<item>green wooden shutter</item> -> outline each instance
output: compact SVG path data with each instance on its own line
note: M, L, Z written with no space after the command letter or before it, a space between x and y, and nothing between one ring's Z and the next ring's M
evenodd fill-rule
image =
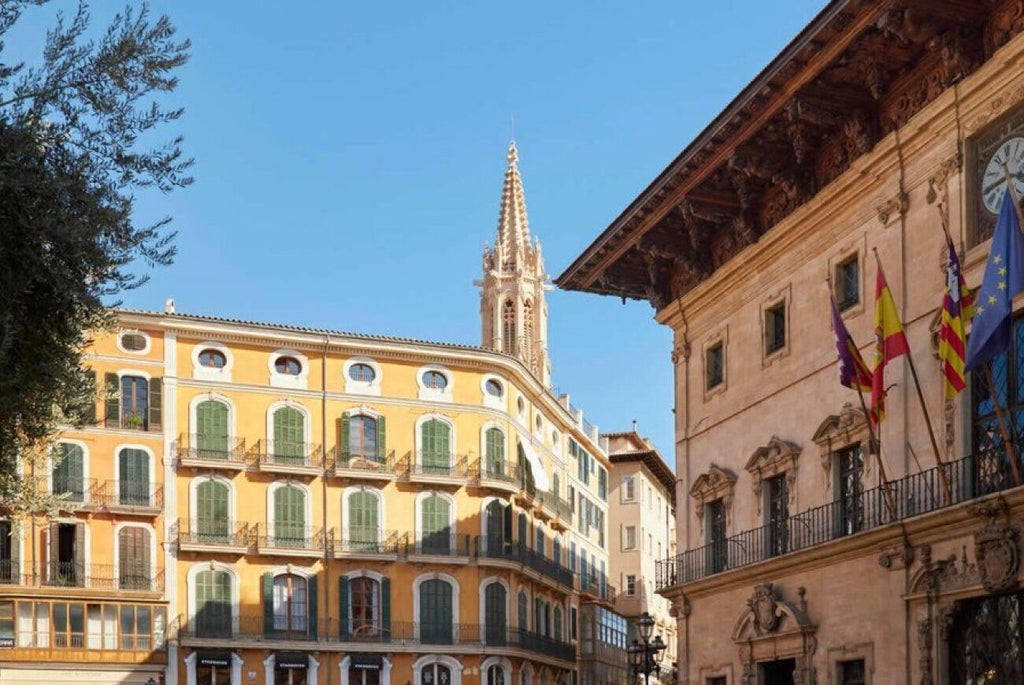
M207 458L226 459L229 451L228 438L228 407L221 402L213 400L207 400L200 403L196 409L196 445L202 457Z
M316 577L312 577L307 580L307 595L308 609L307 613L308 619L308 635L314 639L317 637L318 617L318 585Z
M391 579L384 577L381 582L381 620L382 634L385 640L389 639L391 628Z
M351 440L351 416L345 415L340 418L340 430L341 438L340 438L342 453L342 464L347 465L351 458L352 453Z
M96 395L94 391L92 401L84 407L82 417L83 424L86 426L91 426L95 425L97 421L96 402ZM96 371L91 371L90 374L94 386L98 391L98 383Z
M367 491L359 491L349 495L349 540L353 547L360 550L375 550L378 540L379 514L378 516L379 500L375 493Z
M85 535L86 527L84 523L76 523L75 528L74 555L76 586L84 586L85 576L86 542Z
M228 504L228 487L224 484L210 479L199 484L196 490L197 504L196 509L197 513L196 532L201 540L209 540L226 541L228 536L229 517Z
M149 392L148 405L149 403L148 428L152 431L160 431L162 427L162 378L152 378L149 382Z
M450 428L447 423L436 419L431 419L422 425L422 464L426 472L430 472L447 474L451 465L450 436Z
M119 503L124 504L142 506L150 506L149 477L149 455L144 450L129 448L122 448L119 452Z
M272 633L274 629L274 574L271 572L265 572L262 577L262 594L263 604L264 634L268 635Z
M54 468L52 474L52 493L57 494L66 494L67 501L80 502L84 500L84 452L80 446L69 443L59 443L59 452L56 456L59 463Z
M305 456L305 442L303 414L297 409L292 407L283 407L276 410L274 414L274 439L273 454L275 461L290 463L301 463Z
M450 529L450 503L445 499L437 495L430 495L422 501L423 547L423 552L444 554L449 553L451 540Z
M274 506L275 538L279 542L303 543L305 539L305 493L297 487L286 486L277 489L274 493Z
M343 641L349 639L351 621L349 614L349 579L343 576L339 578L339 638Z
M377 456L381 463L385 462L387 454L386 444L386 420L384 416L379 416L377 419Z
M105 427L120 427L120 385L117 373L105 373Z
M505 473L505 445L504 434L498 428L489 428L486 434L486 466L488 474L494 476L498 476Z

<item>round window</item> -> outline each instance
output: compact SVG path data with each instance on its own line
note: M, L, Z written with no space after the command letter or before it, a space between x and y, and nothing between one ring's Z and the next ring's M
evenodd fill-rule
M204 349L198 356L199 364L204 367L215 368L220 369L225 367L226 363L226 357L221 351L212 349Z
M486 380L485 386L486 392L491 396L499 398L503 396L503 388L500 382L493 379Z
M302 367L300 362L295 358L288 356L280 356L275 361L275 369L277 373L287 375L297 376L301 373Z
M444 390L448 384L448 379L444 374L438 371L426 371L423 375L423 385L427 388L440 390Z
M374 381L376 376L376 373L373 367L368 364L362 363L354 363L349 368L349 378L354 381L366 382L368 383Z
M145 350L146 346L146 339L144 335L137 333L126 333L121 336L120 340L122 348L127 351L136 352Z

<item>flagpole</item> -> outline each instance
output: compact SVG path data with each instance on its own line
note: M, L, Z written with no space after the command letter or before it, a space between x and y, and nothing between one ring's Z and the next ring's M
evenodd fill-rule
M982 365L989 392L993 400L1000 432L1011 468L1016 485L1020 483L1020 475L1017 463L1016 448L1010 438L1006 420L999 402L990 366L987 362ZM939 207L940 220L945 236L951 245L953 241L950 236L946 218ZM1008 187L1011 188L1011 199L1014 198L1012 178L1007 167L1004 162L1004 171L1007 176ZM1014 203L1019 216L1020 210L1015 199Z
M945 469L942 467L944 463L940 454L937 441L934 432L923 394L918 375L913 360L911 351L908 345L907 354L907 359L922 410L931 443L947 499L951 499L951 493ZM884 272L880 260L877 249L872 247L878 268Z
M1013 176L1009 170L1008 164L1004 161L1002 165L1007 182L1008 192L1010 193L1013 204L1018 220L1018 224L1022 232L1024 232L1024 214L1021 209L1013 180Z

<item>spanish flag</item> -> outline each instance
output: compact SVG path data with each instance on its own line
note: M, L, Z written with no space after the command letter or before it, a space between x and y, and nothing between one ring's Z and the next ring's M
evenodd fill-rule
M876 282L875 323L876 349L875 364L872 375L872 403L871 412L873 422L877 425L884 416L884 403L885 395L884 370L887 363L897 357L909 353L909 345L891 292L888 286L881 263L875 255L878 266Z
M942 305L939 338L939 355L943 376L944 395L946 399L954 399L965 387L965 377L964 366L966 339L964 322L969 321L973 315L973 297L965 282L955 248L951 240L947 237L947 247L948 253L946 287Z

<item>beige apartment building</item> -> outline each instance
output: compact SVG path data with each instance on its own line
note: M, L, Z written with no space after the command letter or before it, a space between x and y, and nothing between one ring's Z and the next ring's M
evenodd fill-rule
M660 674L662 682L674 684L677 668L676 622L669 600L656 592L656 561L675 554L675 476L660 454L649 441L638 434L635 427L632 431L602 435L602 441L607 441L609 458L611 462L610 479L609 519L618 529L610 532L613 537L609 550L610 565L615 572L619 590L614 608L630 625L629 640L636 639L635 622L645 611L655 620L654 635L660 635L668 646L662 657Z
M936 349L947 256L942 220L947 221L971 288L981 282L1008 170L1024 192L1024 7L1018 0L834 0L644 189L555 282L565 289L647 300L674 335L678 553L658 563L657 591L672 601L679 621L679 682L694 685L1024 683L1024 607L1020 563L1024 508L1020 455L1024 416L1024 318L1014 318L1010 348L968 379L967 390L945 401ZM873 365L876 254L883 265L906 331L924 401L919 402L909 356L896 358L884 369L888 408L874 448L856 392L839 385L830 311L830 290L855 343ZM1005 431L1000 429L994 398L1003 410ZM921 404L934 425L934 448ZM883 490L882 465L892 483Z

